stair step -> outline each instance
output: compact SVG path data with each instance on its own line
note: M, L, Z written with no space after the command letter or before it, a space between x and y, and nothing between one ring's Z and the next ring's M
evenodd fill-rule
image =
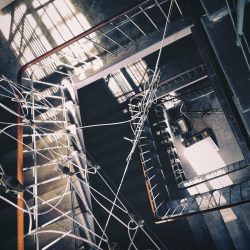
M211 236L208 229L207 225L204 220L202 215L200 213L199 215L187 217L187 220L190 227L193 232L194 243L197 249L199 249L202 245L202 249L206 250L215 249L215 246ZM199 230L196 229L200 228L199 229ZM203 243L207 242L206 243L206 244ZM226 249L225 246L224 249Z

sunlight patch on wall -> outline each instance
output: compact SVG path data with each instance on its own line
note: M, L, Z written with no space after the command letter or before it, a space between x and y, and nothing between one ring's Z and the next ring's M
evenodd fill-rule
M118 70L105 79L108 80L108 86L110 90L116 98L119 103L125 102L127 100L131 97L136 94L136 90L137 88L138 92L142 91L144 84L146 84L149 80L149 78L147 70L147 65L145 61L141 59L139 59L133 63L129 64L124 68L122 70Z
M20 63L24 64L32 60L36 57L44 53L52 48L48 41L42 32L35 19L29 12L25 4L20 4L16 6L11 15L9 12L1 16L1 23L4 23L5 25L1 27L1 31L6 39L9 43L12 49L18 58Z
M203 184L200 184L194 187L187 188L187 192L188 191L190 195L194 195L198 193L204 193L209 191L209 190L206 184L205 183L201 183Z
M189 147L185 148L184 154L191 166L194 171L196 172L197 176L205 174L211 171L218 170L226 165L222 159L218 152L219 149L210 136L198 142L197 142ZM206 182L187 189L190 194L191 195L207 193L211 190L219 190L225 187L231 186L233 183L231 179L228 175L224 175L226 176L221 176ZM210 201L218 200L222 203L228 203L224 196L218 191L213 191L213 199ZM233 212L229 211L227 216L226 214L226 219L229 220L233 218Z
M220 210L220 212L225 223L231 222L232 221L237 220L237 217L231 208L226 208L228 209L224 209Z
M214 189L218 189L224 187L232 185L233 183L230 177L226 175L224 176L223 176L218 179L216 179L209 181L209 185Z
M171 92L164 98L165 100L164 105L167 110L168 110L177 106L182 102L175 92Z
M116 98L119 103L121 103L125 101L130 97L135 94L131 86L120 70L119 70L115 72L109 77L108 86L111 91Z
M11 14L7 13L9 14L0 14L0 23L5 25L0 25L0 29L4 37L8 42L10 34L11 20Z
M59 45L71 39L77 35L90 28L90 24L87 20L82 13L78 12L70 1L61 1L57 0L50 3L43 8L37 12L41 19L53 38L55 45ZM75 43L69 47L63 50L64 55L64 59L70 64L76 64L80 61L81 62L88 60L91 55L96 53L96 49L93 44L86 39L82 39L77 43ZM41 0L34 0L33 3L36 7L38 4L42 4ZM104 65L102 63L100 66L100 60L99 62L92 65L99 65L98 68ZM91 36L95 36L94 32Z
M5 24L0 27L1 31L15 53L18 59L22 65L28 62L81 33L85 30L89 29L91 26L85 17L80 11L76 9L72 2L67 0L57 0L53 1L45 0L33 0L24 4L24 3L13 5L13 9L11 13L2 14L0 17L0 21ZM39 79L50 73L60 65L71 65L79 67L78 71L82 74L82 71L85 71L86 65L95 65L94 70L96 70L103 66L103 62L96 56L99 52L95 45L87 39L81 39L81 45L80 41L66 48L55 56L47 59L42 62L44 68L38 68L37 65L32 67L28 72L30 75L34 69L35 71L35 76ZM94 37L97 43L99 38L98 38L94 32L92 35L87 38Z
M126 66L126 69L129 75L133 81L137 86L141 86L149 80L147 72L147 66L145 62L141 59L139 59L139 60L133 63Z

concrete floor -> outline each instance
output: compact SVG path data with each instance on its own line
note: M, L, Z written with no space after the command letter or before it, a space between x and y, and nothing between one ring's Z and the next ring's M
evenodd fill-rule
M218 110L218 112L209 114L202 117L193 118L188 120L192 128L192 134L195 134L207 128L211 128L214 133L216 140L217 145L219 149L218 152L219 155L225 164L219 167L226 166L244 159L237 142L225 116L221 109L220 105L217 99L214 95L210 95L189 103L190 110L202 110L202 108L205 108L211 104L213 109ZM184 154L185 148L181 142L180 138L173 135L174 141L184 169L187 180L194 177L197 175L192 166L185 156ZM212 166L211 169L207 168L207 172L217 169ZM209 155L207 155L207 159L209 159Z

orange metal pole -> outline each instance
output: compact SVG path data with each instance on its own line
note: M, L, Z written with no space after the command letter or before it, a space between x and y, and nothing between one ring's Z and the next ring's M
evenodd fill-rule
M153 213L155 217L155 213L153 204L150 193L150 190L146 181L145 182L147 193L149 200L152 212L153 212Z
M17 127L17 140L18 138L17 147L17 178L20 183L23 184L23 144L21 143L23 140L23 128L20 124ZM17 249L20 250L24 250L24 212L19 209L17 209ZM24 208L24 203L22 199L18 198L17 199L17 205L22 208ZM17 111L17 112L20 116L22 113L20 104L18 104ZM18 117L17 122L18 124L23 122L22 121L22 117ZM23 197L23 193L19 193L20 196Z

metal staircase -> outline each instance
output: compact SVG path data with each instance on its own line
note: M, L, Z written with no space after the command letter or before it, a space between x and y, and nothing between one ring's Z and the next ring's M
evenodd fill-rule
M33 73L34 78L42 79L53 72L60 71L60 67L66 67L74 72L74 82L89 81L87 78L95 77L100 70L105 68L116 60L120 61L120 56L124 56L128 51L134 51L143 43L148 43L155 34L157 38L161 39L163 29L166 23L169 25L182 17L182 12L177 1L170 1L162 0L158 1L150 0L145 1L133 7L98 24L76 36L59 46L36 58L25 65L20 70L18 78L26 71L29 74ZM157 19L153 16L158 12Z
M165 178L164 174L162 170L161 164L153 137L149 124L148 119L144 123L138 142L138 144L140 151L140 158L145 179L145 182L149 200L150 202L151 208L155 217L157 217L161 210L165 202L170 199L170 196L166 185L165 184ZM140 105L141 99L137 97L133 99L129 105L131 114L136 115L141 109ZM132 125L135 129L137 127L139 122L139 118L132 120Z
M186 179L185 176L183 168L181 162L179 158L171 135L170 126L167 122L167 118L163 108L161 105L156 105L154 110L159 128L160 135L161 139L161 144L163 144L168 155L172 170L172 172L174 175L175 180L178 186Z
M250 196L248 184L249 184L248 164L244 160L190 179L186 179L181 162L176 151L171 134L169 122L162 104L156 104L150 109L148 118L145 122L143 130L139 141L140 157L151 207L157 224L163 222L186 216L203 212L216 210L248 202ZM130 109L131 114L136 114L140 108L137 103L131 102ZM227 183L224 182L224 178L230 178L231 181ZM171 182L171 174L174 178L175 182ZM133 101L139 99L134 97ZM164 188L166 192L163 192Z
M192 187L199 184L215 179L222 176L225 176L236 171L239 171L249 166L244 159L243 161L236 162L232 164L226 166L222 168L212 171L209 172L205 174L194 177L195 178L188 179L182 182L179 186L179 188L185 188Z
M161 80L161 82L157 91L157 98L161 98L173 91L177 91L182 88L186 87L190 85L205 79L208 77L206 69L204 64L201 64L181 73L174 76L173 77Z
M181 199L176 200L167 204L165 208L165 214L160 218L159 223L163 221L167 221L189 215L205 212L213 211L219 209L230 207L234 205L244 204L248 202L250 198L250 189L249 187L250 181L244 181L244 182L219 189L215 189L208 192L198 194Z
M94 243L95 241L93 219L91 216L91 203L89 195L85 195L88 191L88 187L80 182L88 182L87 166L82 135L76 127L81 125L81 121L79 117L77 103L77 96L68 82L67 86L62 84L42 82L30 79L25 81L25 86L29 86L32 90L27 95L27 100L29 112L29 118L26 122L31 124L31 132L23 134L24 142L29 145L24 147L24 183L27 188L27 202L34 216L34 225L32 229L25 238L25 245L26 249L33 248L35 243L37 249L46 249L55 245L66 244L60 242L67 240L67 245L76 248L85 243L76 238L74 239L66 237L69 234L82 237ZM52 232L50 238L42 232L48 230ZM85 202L80 198L85 197ZM60 231L59 237L56 231ZM63 80L64 83L68 80Z

